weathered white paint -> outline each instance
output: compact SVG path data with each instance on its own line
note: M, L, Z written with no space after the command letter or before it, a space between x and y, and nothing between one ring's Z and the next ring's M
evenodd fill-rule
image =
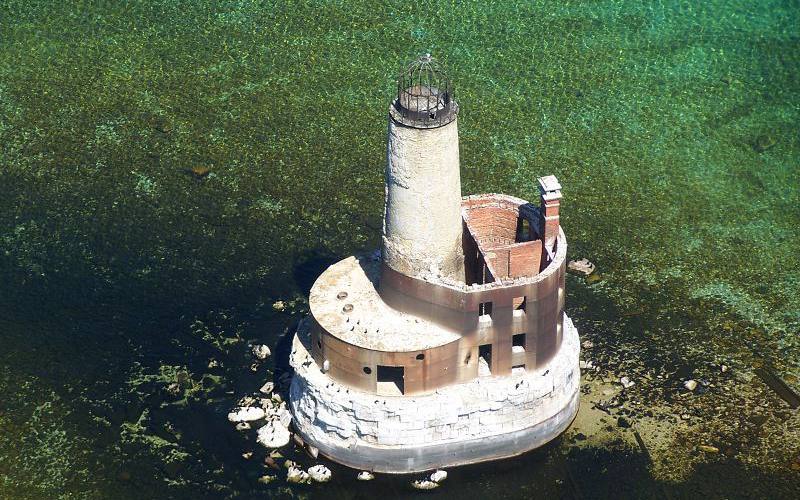
M570 319L564 315L564 337L560 351L548 365L538 370L513 374L509 376L477 378L467 383L450 386L422 396L381 396L360 391L341 385L322 372L308 353L309 332L307 319L301 324L295 337L290 361L295 370L290 391L290 404L295 426L306 442L318 448L322 454L351 467L391 473L413 472L516 455L542 445L565 430L577 411L579 397L578 334Z
M463 280L463 264L460 173L457 119L442 127L427 129L417 129L397 123L390 116L388 132L385 209L383 237L383 259L390 267L406 275L420 277L438 274L453 279Z

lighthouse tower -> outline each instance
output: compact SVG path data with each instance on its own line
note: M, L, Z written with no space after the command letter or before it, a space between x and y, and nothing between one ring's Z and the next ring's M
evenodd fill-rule
M386 198L382 254L385 264L394 270L405 275L418 277L432 275L464 281L464 258L462 237L461 194L458 129L458 108L450 81L435 60L428 53L412 63L398 79L397 97L389 107L386 178Z
M458 108L450 81L436 61L426 54L409 65L399 78L389 111L382 250L348 257L328 267L315 282L309 294L309 315L298 325L289 361L294 370L289 396L293 430L322 455L351 467L389 473L408 473L513 456L543 445L567 428L577 412L579 397L578 331L564 312L567 241L560 224L561 185L554 176L539 177L540 207L511 195L492 193L461 197L458 133Z

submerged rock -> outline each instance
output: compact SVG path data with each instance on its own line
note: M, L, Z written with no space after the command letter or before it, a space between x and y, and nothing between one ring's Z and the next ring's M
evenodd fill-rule
M698 444L697 449L705 453L714 454L719 452L719 448L709 445L699 445Z
M415 480L411 482L411 486L415 489L422 490L431 490L437 488L439 484L430 480L424 479L426 480Z
M274 390L274 383L272 382L266 382L259 390L260 392L265 395L271 395Z
M238 422L235 427L237 431L243 432L251 429L253 427L247 422Z
M445 480L447 478L448 474L446 471L442 470L437 470L431 474L430 479L432 481L438 484Z
M270 475L264 475L262 476L257 479L258 483L266 485L271 483L272 482L276 479L276 476Z
M257 432L257 442L267 448L278 448L288 445L291 439L291 436L287 428L282 425L278 422L273 421L260 428Z
M698 382L690 379L691 380L686 380L683 385L686 389L690 391L694 391L697 387L698 386Z
M323 483L327 482L331 479L332 473L326 466L322 465L316 465L308 469L308 474L312 480L319 483Z
M569 261L568 264L568 269L587 276L591 274L595 269L595 265L585 258L584 259Z
M371 472L367 471L361 471L357 476L357 480L362 481L370 481L374 479L376 477Z
M228 419L231 423L250 422L259 420L265 418L265 412L262 408L256 407L242 407L228 414Z

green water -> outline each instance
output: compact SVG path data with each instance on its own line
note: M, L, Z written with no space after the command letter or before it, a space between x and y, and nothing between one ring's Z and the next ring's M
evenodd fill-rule
M519 459L453 470L447 484L434 494L457 498L800 497L800 417L754 377L753 366L767 366L796 389L800 388L800 6L794 1L559 1L445 2L420 8L411 2L128 2L42 2L3 0L0 5L0 498L243 498L257 495L340 498L412 495L405 477L356 484L350 471L335 467L332 485L287 487L282 479L263 487L261 458L242 460L241 451L255 448L232 430L224 417L237 398L258 388L274 369L271 362L251 373L247 342L275 342L306 310L305 294L316 275L333 260L378 245L383 201L386 116L397 72L413 57L429 51L449 67L459 104L463 193L496 192L536 199L535 177L555 173L564 187L562 218L572 258L589 257L604 278L594 285L570 276L566 306L607 379L626 372L637 379L627 416L637 422L691 411L694 424L679 438L652 449L653 463L626 443L582 444L568 437ZM688 376L732 385L726 394L715 389L688 399L676 396ZM701 440L719 445L720 454L699 456L693 445ZM724 380L712 368L716 362L732 367ZM766 424L750 425L751 414L767 416ZM180 394L167 394L170 383L178 383Z

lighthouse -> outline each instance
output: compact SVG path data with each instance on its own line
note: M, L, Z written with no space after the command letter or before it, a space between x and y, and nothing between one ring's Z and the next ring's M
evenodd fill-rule
M579 334L564 310L567 242L559 217L563 189L556 176L546 175L519 189L539 190L539 206L515 196L495 193L461 196L457 104L453 87L443 68L428 53L412 62L399 77L388 115L384 221L380 251L366 251L334 263L320 275L310 291L308 316L300 323L293 340L290 363L294 370L288 398L295 432L330 459L355 468L388 473L406 473L514 456L543 445L567 429L577 411L579 400Z

